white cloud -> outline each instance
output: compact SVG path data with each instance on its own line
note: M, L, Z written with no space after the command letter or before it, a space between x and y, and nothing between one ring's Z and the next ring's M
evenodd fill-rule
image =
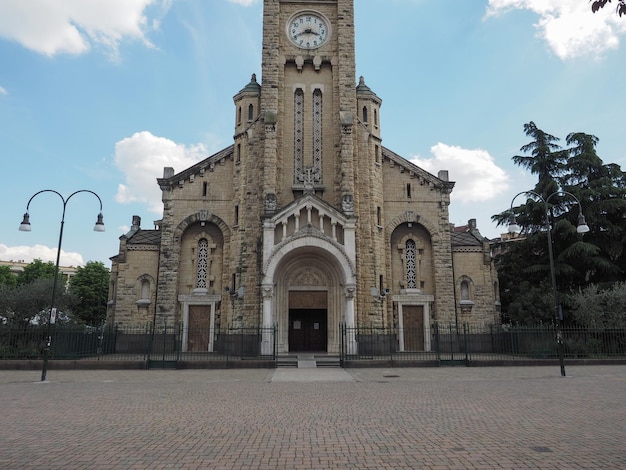
M425 159L417 157L410 160L415 164L434 174L443 169L448 170L450 179L457 182L451 196L453 200L463 203L473 203L494 200L508 189L508 177L505 171L496 165L493 159L487 151L479 149L471 150L455 146L451 146L439 143L430 148L434 158Z
M25 246L18 246L10 247L0 243L0 259L7 261L21 261L29 263L37 259L47 262L50 261L54 263L56 262L57 249L48 247L43 245ZM66 252L61 249L60 266L82 266L85 264L81 254L73 252Z
M4 87L0 86L0 95L8 95L8 93L6 89Z
M205 144L200 144L189 146L178 144L166 138L155 136L149 132L144 131L137 133L116 143L114 160L115 164L122 172L125 178L125 184L119 184L116 196L117 201L123 203L137 202L147 204L150 211L158 214L162 213L161 191L155 179L163 177L163 167L172 167L177 171L181 171L209 156Z
M26 48L51 57L63 53L76 55L85 53L95 44L103 46L115 57L120 43L125 38L139 40L150 46L149 42L145 36L145 32L148 28L148 21L144 13L145 9L157 0L63 0L59 1L41 0L1 0L0 5L0 37L16 41ZM167 8L167 1L162 5Z
M231 3L238 4L244 6L250 6L258 2L258 0L227 0Z
M490 0L487 9L487 17L500 15L513 10L529 10L539 15L539 21L535 26L538 32L538 36L545 40L556 55L563 60L581 56L599 56L605 51L619 47L620 36L626 33L626 23L615 13L615 9L609 5L595 14L591 12L590 2L583 0Z

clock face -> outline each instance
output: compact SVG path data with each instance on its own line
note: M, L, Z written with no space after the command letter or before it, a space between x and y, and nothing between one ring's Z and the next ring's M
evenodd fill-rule
M287 34L293 44L302 49L315 49L320 47L327 42L330 35L329 23L324 17L319 14L310 12L300 12L292 17L287 24Z

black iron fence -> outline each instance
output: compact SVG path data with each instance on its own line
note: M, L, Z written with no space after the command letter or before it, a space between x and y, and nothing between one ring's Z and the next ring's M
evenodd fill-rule
M416 363L436 365L450 363L462 363L468 365L473 361L488 360L526 361L533 360L558 358L557 333L553 326L543 326L528 327L504 325L478 325L464 324L460 325L435 323L429 326L417 329L371 328L341 326L341 362L353 364L362 361L398 362L407 364ZM591 359L626 358L626 329L593 329L578 327L566 327L561 329L563 344L563 354L566 359Z
M277 328L186 328L181 324L143 325L108 325L96 328L80 326L57 325L52 328L50 359L60 361L127 361L145 364L149 367L236 367L240 365L275 366L277 358ZM552 326L527 327L499 325L446 325L436 323L417 329L347 327L341 324L340 359L344 366L364 364L413 365L471 364L491 360L523 363L558 358L556 331ZM561 330L563 341L563 354L565 359L597 359L626 358L626 329L593 329L574 327L566 327ZM10 325L0 325L0 360L26 360L41 359L48 327L29 325L18 328Z
M54 360L74 360L89 361L98 360L146 362L150 366L178 366L188 361L228 361L248 359L253 360L276 361L276 335L275 328L226 328L222 329L196 328L187 328L180 324L167 324L157 325L147 324L145 325L105 325L97 328L81 326L59 325L51 327L52 338L49 359ZM40 359L47 335L47 327L31 325L17 327L9 325L0 325L0 360Z

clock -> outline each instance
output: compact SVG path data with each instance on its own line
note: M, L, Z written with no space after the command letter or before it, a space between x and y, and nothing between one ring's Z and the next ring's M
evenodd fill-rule
M320 14L315 12L298 12L288 22L286 26L288 37L294 45L302 49L317 49L326 43L330 36L330 25L328 20Z

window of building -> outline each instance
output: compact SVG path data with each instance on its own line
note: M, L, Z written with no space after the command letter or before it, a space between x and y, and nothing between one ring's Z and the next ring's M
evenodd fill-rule
M202 196L205 197L208 195L208 182L203 182L202 187Z
M138 307L143 309L148 308L151 302L150 300L151 286L150 280L148 276L144 275L138 279L138 298L136 304Z
M150 298L150 281L147 279L143 279L141 282L141 299L144 300L149 300Z
M363 122L366 123L368 122L368 112L367 107L364 106L362 112Z
M294 98L294 156L295 174L296 178L302 173L303 167L303 153L304 115L304 91L300 88L295 91Z
M374 124L377 128L378 126L378 114L376 109L374 109Z
M407 288L412 289L417 289L417 278L416 249L416 244L414 240L410 239L406 241L405 248L406 270L406 284Z
M248 108L248 121L253 121L254 117L254 107L251 103Z
M412 196L411 191L411 184L409 183L407 183L406 188L406 195L409 200Z
M197 254L196 281L196 288L207 289L208 258L209 246L208 239L203 238L198 241Z
M239 225L239 205L235 206L234 219L234 225Z
M241 106L239 106L237 112L237 123L240 124L241 122L242 114L242 110Z
M460 285L461 296L461 300L470 300L470 296L469 283L466 281L462 281Z
M313 96L313 163L314 171L319 173L321 177L322 157L322 134L323 136L322 127L322 91L319 89L315 89Z

